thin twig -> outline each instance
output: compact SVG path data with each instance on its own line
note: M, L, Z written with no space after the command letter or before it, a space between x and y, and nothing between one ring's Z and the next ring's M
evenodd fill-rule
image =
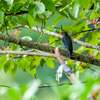
M59 86L68 85L72 85L72 83L68 82L64 82L66 83L60 83L56 85L46 85L46 84L39 86L39 88L43 88L52 87ZM16 87L22 87L24 85L20 86L13 86L15 85L11 86L5 85L0 85L0 87L5 87L9 88ZM84 81L81 83L86 83L88 81Z
M63 5L60 5L56 6L56 8L61 8L62 6Z
M43 56L52 57L56 58L56 55L55 54L45 53L38 53L34 52L36 53L24 51L14 51L2 50L4 51L0 51L0 54L11 54L24 55L30 55Z
M39 43L43 36L43 30L42 32L43 24L43 19L41 19L41 34L38 40L37 39L37 43Z
M97 71L93 69L90 67L90 66L86 67L93 71Z
M19 15L22 14L20 15L28 13L28 11L19 11L21 12L13 13L5 13L5 16L14 15Z
M100 30L100 28L94 28L87 30L74 33L71 34L70 36L71 36L81 33L90 31L97 30L97 31Z
M56 40L55 40L50 43L49 44L49 45L53 44L53 43L58 41L62 39L58 39Z

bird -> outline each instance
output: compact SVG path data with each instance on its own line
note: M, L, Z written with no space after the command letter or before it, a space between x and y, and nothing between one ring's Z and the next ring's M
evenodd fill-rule
M71 38L66 31L62 31L61 33L62 37L61 39L63 44L67 50L69 54L69 58L71 58L73 51L72 41Z

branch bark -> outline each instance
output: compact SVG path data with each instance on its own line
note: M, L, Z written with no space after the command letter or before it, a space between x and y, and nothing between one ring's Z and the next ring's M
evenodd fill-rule
M28 41L22 39L16 38L12 36L9 36L5 34L0 33L0 39L5 41L14 43L19 45L24 46L31 48L32 48L43 51L53 53L55 52L53 50L56 48L51 46L35 43L30 41ZM72 59L75 60L81 61L87 63L89 63L95 65L100 66L100 60L95 58L90 57L85 55L74 53L72 55ZM61 55L65 57L69 57L68 52L67 50L63 49L59 49Z

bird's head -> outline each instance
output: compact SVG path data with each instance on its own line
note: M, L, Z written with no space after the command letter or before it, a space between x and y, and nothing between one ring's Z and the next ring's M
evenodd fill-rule
M61 34L64 38L65 37L69 35L68 34L66 31L62 31Z

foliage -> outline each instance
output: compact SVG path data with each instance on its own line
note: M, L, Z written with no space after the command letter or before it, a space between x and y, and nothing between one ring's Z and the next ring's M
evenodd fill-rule
M99 30L94 31L84 32L82 31L88 30L92 28L98 28L100 23L99 19L100 17L100 1L98 0L0 0L0 30L2 33L6 32L7 34L7 29L11 30L19 26L22 26L26 25L30 27L30 30L32 30L32 27L37 25L42 27L49 31L55 31L54 27L57 27L58 23L69 18L73 21L72 25L62 25L63 30L67 31L70 36L72 33L72 38L83 39L84 41L85 42L96 46L100 44L100 35ZM50 68L54 69L55 67L54 62L57 61L53 58L46 57L32 56L23 55L23 56L19 55L9 54L5 54L1 56L0 61L0 70L4 69L5 73L9 72L15 79L15 76L17 69L21 69L24 71L28 71L34 78L37 71L37 68L40 64L42 69L46 63ZM61 100L73 100L76 98L79 100L77 97L78 94L80 98L80 100L86 100L89 94L96 90L99 85L99 77L95 78L91 77L93 76L91 75L86 79L88 80L84 86L84 88L80 90L80 88L72 85L62 86L62 88L57 87L57 89L52 88L54 93L55 90L59 96L57 95ZM75 69L80 71L75 72L79 78L79 76L81 75L79 74L84 72L85 68L90 68L87 66L92 66L91 64L87 64L82 62L70 60L66 60L67 63L73 70L75 66L76 67ZM100 51L95 49L87 48L85 46L81 46L74 52L81 54L86 54L86 55L91 57L100 59L100 55L99 53ZM20 87L20 88L17 92L17 89L10 88L7 90L9 95L11 99L17 100L21 100L24 93L28 90L26 86L25 87L25 88ZM23 51L27 49L27 47L18 45L13 43L9 43L8 47L3 47L3 51L4 50ZM56 14L57 16L53 22L53 26L46 27L47 23L51 16L53 18ZM22 31L21 31L17 29L15 31L11 31L11 34L17 38ZM49 43L50 43L58 39L57 37L49 36L49 40L48 38ZM32 37L30 36L25 36L21 39L23 39L27 41L32 41ZM57 47L55 46L61 45L61 41L57 41L51 44L51 46ZM78 33L76 32L81 32L81 33L73 35L73 33ZM43 38L44 34L43 35L39 42L40 43ZM59 30L56 30L56 32L61 32L60 28ZM33 51L35 52L39 52L41 51L35 50ZM31 49L28 48L28 50L33 50ZM34 91L34 93L32 95L36 93ZM97 92L99 91L98 89Z

